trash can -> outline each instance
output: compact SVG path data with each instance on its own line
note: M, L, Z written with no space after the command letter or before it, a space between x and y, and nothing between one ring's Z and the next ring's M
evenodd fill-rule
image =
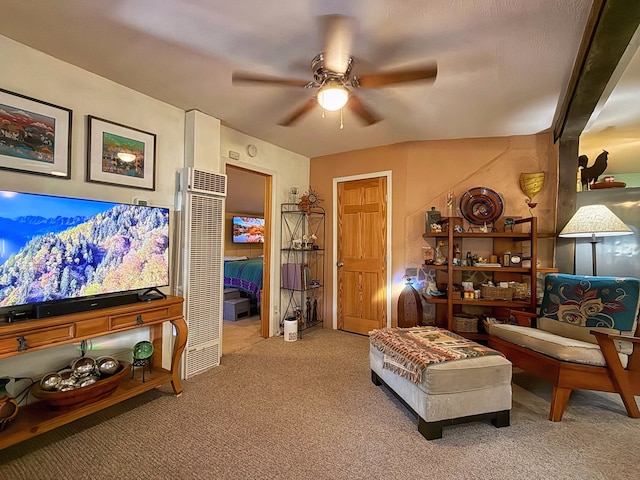
M284 340L288 342L292 342L298 340L298 321L294 318L287 318L284 322Z

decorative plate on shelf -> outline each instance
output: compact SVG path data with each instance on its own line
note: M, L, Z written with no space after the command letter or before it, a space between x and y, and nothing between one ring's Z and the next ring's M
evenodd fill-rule
M504 206L501 197L497 192L485 187L476 187L469 190L462 195L460 201L460 210L463 217L471 223L476 224L492 223L502 215Z

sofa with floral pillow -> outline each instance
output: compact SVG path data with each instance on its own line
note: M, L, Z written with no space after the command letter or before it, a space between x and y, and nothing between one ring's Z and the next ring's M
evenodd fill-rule
M572 389L582 389L615 392L620 394L630 417L640 418L640 413L634 395L640 395L640 341L638 327L638 315L640 304L640 279L628 277L605 277L562 274L550 274L546 276L543 299L537 314L513 311L514 324L493 324L489 326L489 346L505 354L513 365L554 384L549 420L560 421Z

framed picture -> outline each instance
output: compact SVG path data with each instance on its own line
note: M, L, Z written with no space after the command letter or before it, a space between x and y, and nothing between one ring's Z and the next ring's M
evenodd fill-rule
M154 134L92 116L88 116L88 147L86 181L142 189L155 190L155 153L156 135Z
M71 142L72 110L2 89L0 89L0 169L53 176L70 179L71 154L70 156Z

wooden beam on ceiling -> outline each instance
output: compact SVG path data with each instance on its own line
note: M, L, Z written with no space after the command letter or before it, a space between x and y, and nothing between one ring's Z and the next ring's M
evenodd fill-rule
M565 98L554 123L554 140L559 142L558 196L557 200L556 233L561 230L576 210L576 176L578 164L579 138L601 98L640 23L640 0L594 0ZM562 272L574 272L575 242L570 239L557 239L555 253L555 266Z
M640 2L625 0L595 0L590 13L567 92L554 126L554 140L556 141L562 137L569 138L579 138L608 84L618 64L640 24Z

